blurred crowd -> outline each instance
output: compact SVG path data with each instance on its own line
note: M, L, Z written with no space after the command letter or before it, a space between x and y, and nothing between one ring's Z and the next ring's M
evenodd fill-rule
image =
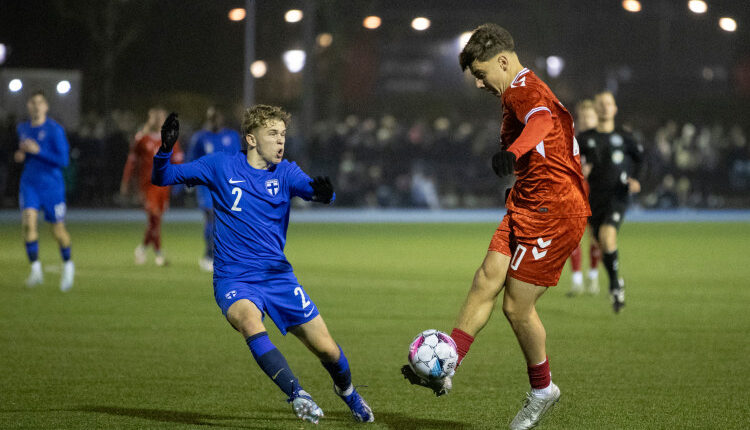
M310 175L330 175L334 182L338 197L337 206L383 208L409 207L428 208L486 208L503 206L504 190L512 184L500 182L491 170L490 161L499 144L499 119L470 121L447 117L405 120L388 115L362 118L352 115L340 119L326 119L315 124L308 141L293 137L288 138L287 157L297 161ZM705 208L750 207L750 150L745 129L735 124L695 124L666 121L654 130L632 130L646 149L646 159L642 174L642 193L634 199L634 204L650 208L698 207ZM135 203L118 201L117 194L130 143L144 120L128 111L116 111L106 118L95 114L85 115L76 129L67 129L71 150L71 165L65 172L69 207L109 207ZM0 118L0 207L8 208L17 207L17 192L21 166L13 163L12 154L18 143L15 133L16 117ZM172 205L192 207L196 202L189 192L174 196ZM191 134L202 126L183 121L181 141L188 143Z

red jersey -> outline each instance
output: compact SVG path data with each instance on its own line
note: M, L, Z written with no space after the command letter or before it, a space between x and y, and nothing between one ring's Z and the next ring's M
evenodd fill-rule
M575 139L572 116L559 101L546 84L529 69L525 68L516 75L511 85L502 93L503 112L501 134L501 146L506 151L521 134L527 121L535 113L545 111L551 114L554 126L547 136L532 149L518 158L515 167L516 181L509 195L506 205L508 211L535 217L564 218L582 217L591 215L583 179L578 145Z
M133 172L137 172L139 187L142 193L146 194L159 188L151 183L151 178L153 159L154 156L161 146L161 135L157 132L148 134L140 131L136 134L134 143L131 147L124 170L122 181L124 183L129 183ZM174 146L171 162L174 164L181 164L185 158L178 141Z

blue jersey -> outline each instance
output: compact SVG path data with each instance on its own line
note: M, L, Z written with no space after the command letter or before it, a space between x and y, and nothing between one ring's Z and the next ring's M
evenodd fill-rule
M236 153L241 150L240 137L236 131L227 128L223 128L217 132L209 130L203 129L193 134L190 144L189 157L189 161L193 161L210 154L221 151L231 153ZM205 186L196 186L197 202L202 209L212 209L212 200L210 192Z
M313 195L310 177L299 168L296 163L284 160L266 170L255 169L248 164L245 152L233 154L217 152L186 164L174 165L169 162L170 154L156 153L153 164L152 183L161 186L179 184L207 186L211 193L216 220L215 232L214 279L219 280L257 276L259 272L291 271L292 269L283 252L285 244L290 211L290 201L295 195L309 201Z
M19 142L30 138L38 143L40 150L37 154L26 153L23 171L21 177L21 183L27 184L39 187L64 187L62 169L68 165L69 159L69 145L63 127L54 120L47 118L43 124L33 127L29 121L18 124L17 131Z

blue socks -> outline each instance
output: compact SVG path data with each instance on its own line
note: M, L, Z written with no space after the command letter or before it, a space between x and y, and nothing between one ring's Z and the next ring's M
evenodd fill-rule
M38 260L38 241L34 241L30 242L26 242L25 245L28 258L31 263L32 263Z
M295 392L301 388L297 379L292 372L285 358L269 339L267 332L262 332L246 338L246 342L259 366L288 397L291 400L294 396Z
M348 361L339 345L340 356L337 362L321 362L325 369L329 372L337 388L342 392L348 389L351 385L351 374Z
M68 262L71 258L71 247L69 246L67 247L61 247L60 250L61 255L63 262Z
M214 258L214 238L215 220L215 216L212 210L205 210L204 238L206 246L205 252L205 256L212 259Z

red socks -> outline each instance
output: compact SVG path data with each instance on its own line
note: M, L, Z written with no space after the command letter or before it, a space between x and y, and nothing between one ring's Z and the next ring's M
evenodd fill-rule
M581 259L582 249L580 243L579 244L573 251L570 258L571 260L571 267L574 272L580 272L581 270L581 265L582 257Z
M451 337L455 342L457 347L458 357L457 367L459 366L469 350L471 345L475 338L458 328L454 328L451 333Z
M531 387L535 389L543 389L549 386L551 382L551 377L548 356L544 362L540 364L527 367L527 370Z

